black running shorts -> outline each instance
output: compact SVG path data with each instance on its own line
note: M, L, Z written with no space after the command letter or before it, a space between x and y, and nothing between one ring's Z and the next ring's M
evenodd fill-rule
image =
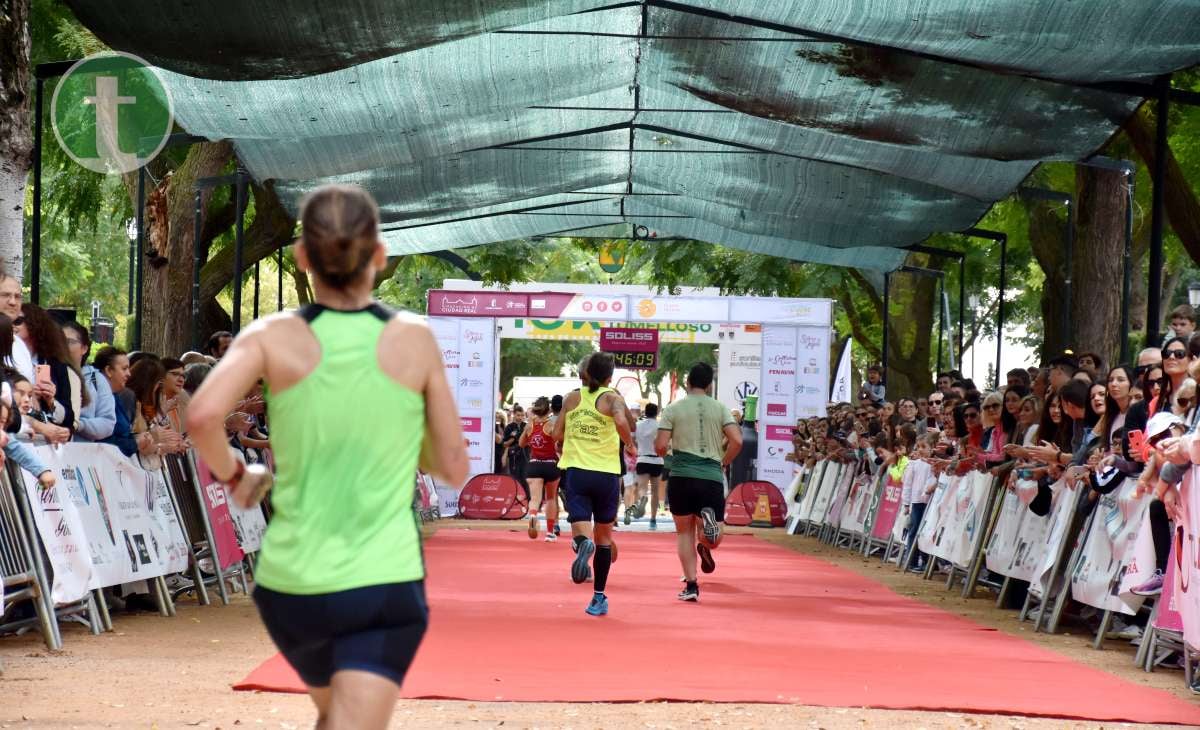
M724 486L722 482L675 475L669 481L667 487L667 498L671 514L679 516L700 515L702 508L709 507L714 510L718 522L723 521L725 503Z
M552 461L538 460L532 460L527 463L525 473L526 479L541 479L547 483L557 481L560 477L560 473L556 462Z
M253 597L271 638L307 686L320 688L329 686L333 673L343 670L361 670L382 676L396 683L401 684L426 630L428 617L423 581L370 586L326 594L302 595L275 592L259 585L254 589Z
M643 462L638 462L636 466L636 473L639 475L648 475L652 477L660 477L663 473L663 465Z

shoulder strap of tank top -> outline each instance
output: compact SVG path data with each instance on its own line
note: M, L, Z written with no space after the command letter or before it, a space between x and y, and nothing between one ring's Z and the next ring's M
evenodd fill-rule
M344 311L342 310L333 310L329 307L318 303L309 303L299 308L296 313L310 325L324 311ZM378 302L373 302L361 310L353 310L352 313L361 312L366 312L385 322L393 317L397 311Z

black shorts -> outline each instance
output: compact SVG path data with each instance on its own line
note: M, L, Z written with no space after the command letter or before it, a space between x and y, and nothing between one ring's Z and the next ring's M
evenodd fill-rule
M564 482L569 523L593 521L598 524L611 523L616 520L620 499L620 475L568 467L564 474Z
M275 592L261 586L254 588L253 597L271 638L307 686L328 687L334 672L351 669L370 672L401 684L426 630L428 617L423 581L370 586L326 594L302 595Z
M547 483L557 481L560 477L560 472L555 461L532 460L527 463L525 473L526 479L541 479Z
M660 477L663 473L663 465L643 462L638 462L636 466L636 473L639 475L648 475L652 477Z
M714 510L718 522L723 521L725 504L724 487L723 482L676 475L669 480L667 488L667 500L672 514L677 516L700 515L702 508L709 507Z

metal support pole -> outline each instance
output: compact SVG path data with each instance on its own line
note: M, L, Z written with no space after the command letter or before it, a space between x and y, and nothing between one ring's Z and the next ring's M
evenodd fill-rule
M259 316L260 294L260 262L255 262L253 274L254 278L252 313L252 319L257 320Z
M1159 324L1161 317L1162 274L1163 264L1164 202L1166 163L1168 151L1168 126L1170 75L1166 74L1155 79L1155 87L1157 91L1155 153L1154 163L1151 170L1152 184L1151 223L1149 250L1147 316L1146 323L1146 347L1157 347L1160 340Z
M958 361L960 369L964 367L964 338L965 304L966 299L965 290L965 256L959 259L959 270L960 280L959 284L958 341Z
M145 168L141 166L138 170L137 201L136 219L137 223L136 252L135 305L133 336L133 349L141 350L142 338L144 266L145 216Z
M283 283L284 279L283 274L284 252L283 245L277 250L277 275L278 279L277 284L277 311L283 311L284 298L283 295Z
M236 202L235 239L232 287L232 330L235 335L239 332L241 324L241 305L244 237L244 195L246 186L245 175L239 170L235 187Z
M1001 233L1000 244L1000 263L999 290L996 337L997 356L996 356L994 388L998 389L1001 381L1001 360L1004 324L1005 320L1006 268L1007 242L1007 235Z
M944 289L944 273L938 278L938 285L936 293L936 304L938 313L937 336L937 341L936 372L942 372L943 335L944 325L943 293Z
M882 342L881 353L883 376L882 380L886 388L888 380L888 348L889 342L888 329L890 317L890 272L884 272L882 332Z
M1071 315L1071 305L1073 293L1073 266L1075 235L1074 224L1074 213L1073 196L1066 199L1067 210L1064 290L1067 303L1063 310L1064 326L1064 332L1068 346L1073 346L1073 319Z
M129 257L128 280L127 311L127 315L131 315L134 313L135 295L136 246L136 239L132 237L129 240Z
M191 301L191 350L200 350L200 306L201 272L203 252L202 245L202 191L198 188L195 192L194 205L194 229L193 266Z
M31 226L32 230L30 281L30 299L33 304L40 305L41 239L42 166L43 109L44 83L43 78L37 78L35 85L35 106L33 160L33 205Z
M1130 299L1131 293L1131 278L1132 274L1131 253L1133 234L1134 175L1130 172L1125 177L1127 188L1127 202L1125 214L1125 237L1123 255L1122 301L1121 299L1120 357L1119 362L1128 362L1129 358Z

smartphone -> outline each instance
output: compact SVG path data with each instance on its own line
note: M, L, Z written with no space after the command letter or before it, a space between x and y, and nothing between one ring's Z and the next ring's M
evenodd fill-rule
M45 364L40 364L36 366L35 379L38 384L48 385L52 383L50 371L50 366Z

